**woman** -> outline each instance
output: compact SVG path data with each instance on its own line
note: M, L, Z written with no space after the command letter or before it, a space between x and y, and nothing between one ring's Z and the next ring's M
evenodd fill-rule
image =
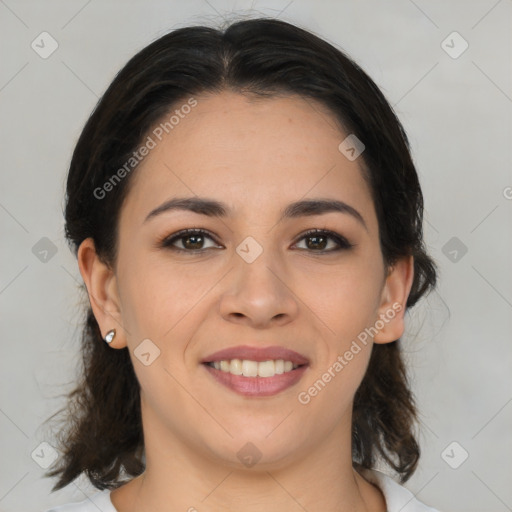
M68 399L66 431L60 434L62 456L48 476L60 476L53 490L61 489L84 472L99 492L80 504L57 507L52 511L154 512L174 510L222 511L301 510L328 512L433 511L401 486L415 471L421 453L413 431L417 416L400 351L405 311L436 285L436 266L425 250L422 232L423 198L405 132L378 87L352 60L328 43L302 29L272 18L235 22L222 31L206 27L181 28L161 37L132 58L114 79L85 126L73 154L67 183L66 234L77 257L90 302L83 335L83 379ZM375 468L379 460L397 473L400 484Z

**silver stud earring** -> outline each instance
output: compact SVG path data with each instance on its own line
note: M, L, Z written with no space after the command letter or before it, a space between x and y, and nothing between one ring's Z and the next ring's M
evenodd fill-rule
M104 337L106 343L110 344L113 340L115 336L116 332L115 329L112 329L106 334L105 339Z

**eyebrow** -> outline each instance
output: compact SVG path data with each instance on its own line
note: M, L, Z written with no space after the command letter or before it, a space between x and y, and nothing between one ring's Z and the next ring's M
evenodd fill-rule
M306 216L322 215L327 213L336 212L350 215L354 218L368 231L368 228L364 219L358 210L342 201L332 199L314 198L316 199L302 200L291 203L282 211L280 216L279 221ZM229 216L232 212L231 208L226 204L213 199L198 197L188 197L170 199L151 211L147 216L144 223L162 213L174 210L184 210L207 216L222 218Z

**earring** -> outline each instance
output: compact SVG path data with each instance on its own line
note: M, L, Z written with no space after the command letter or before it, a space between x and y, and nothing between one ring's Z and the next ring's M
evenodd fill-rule
M104 339L106 343L110 344L113 340L115 336L116 333L115 329L111 329L106 335Z

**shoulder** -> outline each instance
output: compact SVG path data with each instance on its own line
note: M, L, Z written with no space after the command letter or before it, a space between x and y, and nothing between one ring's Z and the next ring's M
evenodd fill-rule
M82 501L65 504L54 507L43 512L98 512L99 509L103 512L117 512L112 503L110 497L110 489L104 489L106 490L99 491Z
M441 512L438 510L428 506L417 499L412 492L396 482L394 479L382 472L375 470L364 469L359 471L362 476L368 481L379 487L383 494L385 499L388 512Z

